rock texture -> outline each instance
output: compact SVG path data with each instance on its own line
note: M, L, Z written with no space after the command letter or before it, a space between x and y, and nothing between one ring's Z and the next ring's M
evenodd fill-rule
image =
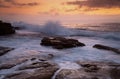
M23 57L15 59L9 60L7 62L7 60L0 64L0 68L2 72L4 71L5 73L0 73L0 79L51 79L54 74L59 68L59 66L57 64L50 60L50 58L48 54L46 57L41 57L41 56L39 57L35 56L27 58L27 57L25 58ZM6 70L7 68L7 73L5 72Z
M0 70L7 69L9 69L13 67L26 61L28 60L24 58L17 58L19 59L15 59L3 62L0 64Z
M55 79L120 79L120 64L115 63L111 63L99 62L91 62L85 61L87 62L82 62L78 61L77 63L82 67L79 69L63 69L57 74Z
M70 48L74 47L85 46L85 44L80 42L77 40L73 39L69 39L61 37L44 37L41 41L41 45L48 46L52 46L53 48L60 49Z
M0 46L0 56L1 56L14 49L15 48L4 47Z
M15 33L15 30L13 26L9 23L4 22L0 21L0 35L4 35L13 34Z
M120 50L112 47L99 44L96 44L92 47L99 49L107 50L115 52L118 54L120 54Z
M57 70L58 68L56 64L55 63L44 61L46 62L41 61L43 62L38 62L32 63L22 67L23 68L19 68L22 69L22 72L10 74L3 78L4 79L19 79L17 78L22 79L51 79L51 78Z

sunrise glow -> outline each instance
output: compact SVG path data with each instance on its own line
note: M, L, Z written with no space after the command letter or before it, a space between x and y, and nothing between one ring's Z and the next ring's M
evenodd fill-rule
M108 3L108 5L106 2L106 5L101 3L102 4L97 6L94 4L94 0L88 0L88 2L93 1L93 3L87 3L87 1L85 0L77 0L79 1L73 0L1 0L0 3L0 13L4 13L5 14L9 13L18 14L50 14L57 15L70 14L68 15L82 14L93 15L95 14L100 15L98 14L107 15L113 15L120 14L120 6L116 5L117 6L113 5L112 7L112 5ZM97 1L99 2L100 0L96 0L97 3ZM106 0L101 0L103 1L104 1ZM84 4L81 3L83 2ZM86 5L85 3L86 1Z

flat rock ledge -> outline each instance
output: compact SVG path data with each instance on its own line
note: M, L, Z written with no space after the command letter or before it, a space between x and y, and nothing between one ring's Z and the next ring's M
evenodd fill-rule
M120 64L114 63L97 62L87 62L89 61L84 62L78 61L77 63L82 67L79 69L63 69L56 75L55 79L120 79Z
M4 55L5 54L14 49L15 48L6 47L0 46L0 56Z
M7 61L4 62L0 64L0 72L2 71L2 73L0 73L0 78L1 79L51 79L54 74L59 68L59 66L55 63L52 61L51 61L49 57L48 58L46 57L47 58L43 57L45 58L41 57L32 57L28 58L22 58L14 59ZM5 72L6 70L7 68L7 72ZM48 56L50 55L46 55ZM3 73L4 72L6 73Z
M41 41L41 45L46 46L51 46L56 49L63 49L76 47L82 46L80 47L85 46L85 44L80 42L79 41L75 39L71 39L60 37L44 37Z

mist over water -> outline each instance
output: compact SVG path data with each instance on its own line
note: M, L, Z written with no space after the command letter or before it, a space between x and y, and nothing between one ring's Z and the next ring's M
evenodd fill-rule
M120 32L114 31L104 31L98 28L100 28L104 26L97 26L96 25L97 30L89 29L95 27L95 26L84 26L86 27L85 29L81 28L70 28L63 25L59 22L53 22L49 21L42 25L26 24L28 23L20 22L16 22L11 24L15 27L21 28L19 29L18 29L14 35L10 36L1 36L0 39L0 46L15 48L16 49L12 51L5 55L1 57L0 56L0 60L7 60L13 58L17 58L25 56L29 56L29 57L34 55L38 56L40 55L53 54L54 56L53 61L58 64L61 68L55 73L52 79L54 79L61 69L78 69L81 67L75 62L78 61L98 61L109 62L113 62L120 63L120 56L117 54L111 51L100 50L98 49L93 48L93 45L98 44L100 44L116 48L120 49L120 41L119 43L120 37ZM53 48L40 45L41 40L42 38L44 35L51 36L63 36L63 37L76 39L81 42L85 44L87 46L67 49L59 50ZM4 73L5 74L15 71L15 69L14 68L7 70L7 73L6 70L0 71L0 74ZM24 34L25 32L25 36L19 35L20 30ZM38 34L36 35L32 34L34 33ZM39 36L39 35L43 35L43 36ZM115 24L111 25L114 26L114 25ZM106 27L102 28L104 29ZM18 64L17 67L19 66Z
M112 31L115 29L119 29L120 28L120 24L116 23L110 23L106 24L99 26L101 25L94 27L96 26L92 26L86 25L88 26L82 26L82 28L71 28L64 26L59 22L47 21L49 22L44 23L46 24L41 25L37 25L29 24L21 22L18 22L12 23L13 26L21 28L23 30L34 32L40 33L50 36L58 35L61 36L77 36L92 37L98 37L106 39L119 40L120 40L120 32L115 30L116 31ZM92 28L97 28L93 30ZM105 31L106 29L110 31ZM86 29L83 29L84 28Z

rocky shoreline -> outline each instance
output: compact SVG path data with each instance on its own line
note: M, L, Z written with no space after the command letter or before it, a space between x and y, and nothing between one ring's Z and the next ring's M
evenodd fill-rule
M22 57L18 58L8 59L4 61L1 61L0 66L0 72L3 71L5 72L0 73L0 79L34 79L120 79L120 65L119 63L111 62L106 62L88 61L83 61L79 60L74 62L75 63L80 67L74 69L70 68L70 69L65 68L61 68L61 65L52 60L55 56L52 54L45 54L47 55L34 56ZM69 39L60 37L59 40L57 36L57 40L55 36L55 38L49 39L47 38L48 39L47 42L52 40L52 42L48 42L51 44L48 46L54 46L54 42L56 46L57 45L63 45L63 43L60 43L56 44L56 41L58 41L62 39L69 41ZM5 53L3 54L0 55L2 56L8 53L13 50L13 48L3 47L0 48L1 53ZM97 44L92 47L95 48L109 50L111 51L110 47L102 45L99 45ZM75 44L76 44L76 40L72 39L74 42L71 43L67 42L68 45L73 44L77 47ZM65 48L66 50L66 47L62 47L61 50ZM45 39L47 39L46 38L42 38ZM78 40L77 43L79 43ZM70 40L71 42L71 39ZM84 45L85 47L85 44Z
M31 57L23 57L15 59L8 60L1 63L0 66L0 71L4 71L4 70L7 72L0 73L0 79L116 79L120 79L120 64L112 62L105 62L89 61L81 61L79 60L75 62L75 63L79 65L81 67L73 69L61 68L59 64L58 64L53 61L52 62L52 58L54 58L54 56L52 57L48 57L51 55L46 55L45 57L43 56L39 57L35 56ZM56 76L53 78L54 74Z
M55 63L52 61L51 60L52 58L49 54L44 56L38 56L40 57L36 56L26 57L15 58L1 62L0 67L0 71L7 71L5 72L0 73L0 79L19 79L17 78L22 79L51 79L51 78L54 74L59 68L59 66Z
M70 69L68 68L62 68L60 64L55 62L54 60L53 60L55 56L52 54L44 54L46 55L35 56L37 55L18 57L4 60L0 60L0 79L120 79L120 65L119 63L111 62L107 62L89 61L83 61L79 60L73 62L79 66L80 67L75 68L75 69L71 67ZM45 47L52 47L52 48L57 50L60 51L64 49L68 49L78 47L83 47L87 45L75 39L66 38L62 37L44 37L41 41L40 45L44 46ZM112 46L107 46L100 44L96 44L91 48L95 49L96 48L101 50L106 50L114 52L119 55L120 54L120 50L116 48L110 47ZM4 56L5 55L10 53L8 52L15 50L14 48L0 46L0 57ZM68 65L73 65L69 63ZM31 53L30 50L29 52ZM6 33L5 34L6 36Z
M99 62L94 62L92 61L88 62L90 61L86 61L82 62L84 61L80 62L82 61L77 61L77 62L81 67L78 69L63 69L57 74L55 79L120 79L120 64L114 63Z

